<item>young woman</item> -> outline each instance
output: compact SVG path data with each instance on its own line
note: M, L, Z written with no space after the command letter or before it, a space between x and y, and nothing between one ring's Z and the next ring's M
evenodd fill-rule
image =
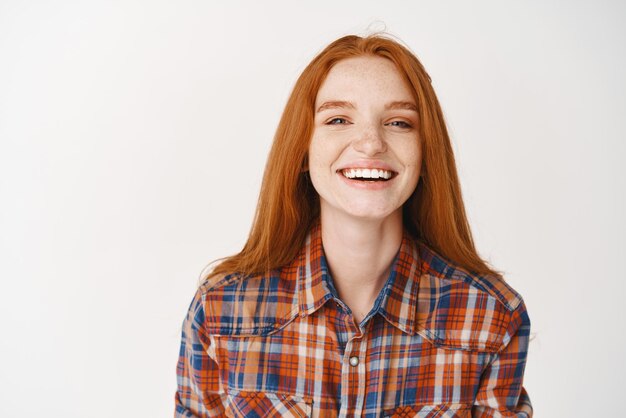
M219 263L195 294L184 323L177 371L178 387L175 397L176 417L303 417L397 416L402 417L531 417L533 408L522 386L530 324L522 298L477 255L465 213L453 155L441 110L427 73L414 55L392 39L377 35L368 37L346 36L332 43L311 62L299 78L284 110L267 164L253 227L243 251Z

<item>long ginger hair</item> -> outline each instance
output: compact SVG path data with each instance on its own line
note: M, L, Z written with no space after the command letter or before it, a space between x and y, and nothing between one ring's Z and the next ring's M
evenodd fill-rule
M414 54L394 40L378 34L365 37L345 36L333 42L314 58L297 80L280 120L266 165L255 216L247 242L241 252L221 260L208 276L237 272L245 275L263 272L280 267L292 261L305 241L309 229L319 216L319 198L305 169L308 150L314 124L314 106L318 90L332 67L341 60L361 56L378 56L392 61L411 90L418 107L419 121L418 127L422 143L422 159L421 177L416 189L403 207L403 223L408 232L457 265L469 271L482 274L495 273L477 254L465 211L452 148L442 111L427 72Z

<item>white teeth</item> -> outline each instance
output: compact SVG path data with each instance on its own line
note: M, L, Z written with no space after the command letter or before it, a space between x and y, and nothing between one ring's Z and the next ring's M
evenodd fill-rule
M392 177L392 172L386 170L378 169L343 169L342 174L346 177L351 179L360 178L367 179L371 178L376 179L381 178L387 180Z

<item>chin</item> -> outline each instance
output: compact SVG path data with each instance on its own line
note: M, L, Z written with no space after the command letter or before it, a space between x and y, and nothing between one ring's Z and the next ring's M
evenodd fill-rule
M347 215L354 218L366 221L382 221L391 217L398 212L398 209L384 209L374 210L370 207L366 207L364 208L352 208L346 211Z

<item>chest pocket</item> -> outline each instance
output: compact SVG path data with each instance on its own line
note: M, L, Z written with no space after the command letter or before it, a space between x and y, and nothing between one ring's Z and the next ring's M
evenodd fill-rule
M445 404L443 405L427 405L405 406L390 410L385 412L383 416L386 418L465 418L471 418L471 405L461 404Z
M280 417L295 418L310 417L312 408L312 400L289 395L272 393L254 392L247 392L241 391L227 394L225 405L225 415L228 417L253 417L266 418Z

